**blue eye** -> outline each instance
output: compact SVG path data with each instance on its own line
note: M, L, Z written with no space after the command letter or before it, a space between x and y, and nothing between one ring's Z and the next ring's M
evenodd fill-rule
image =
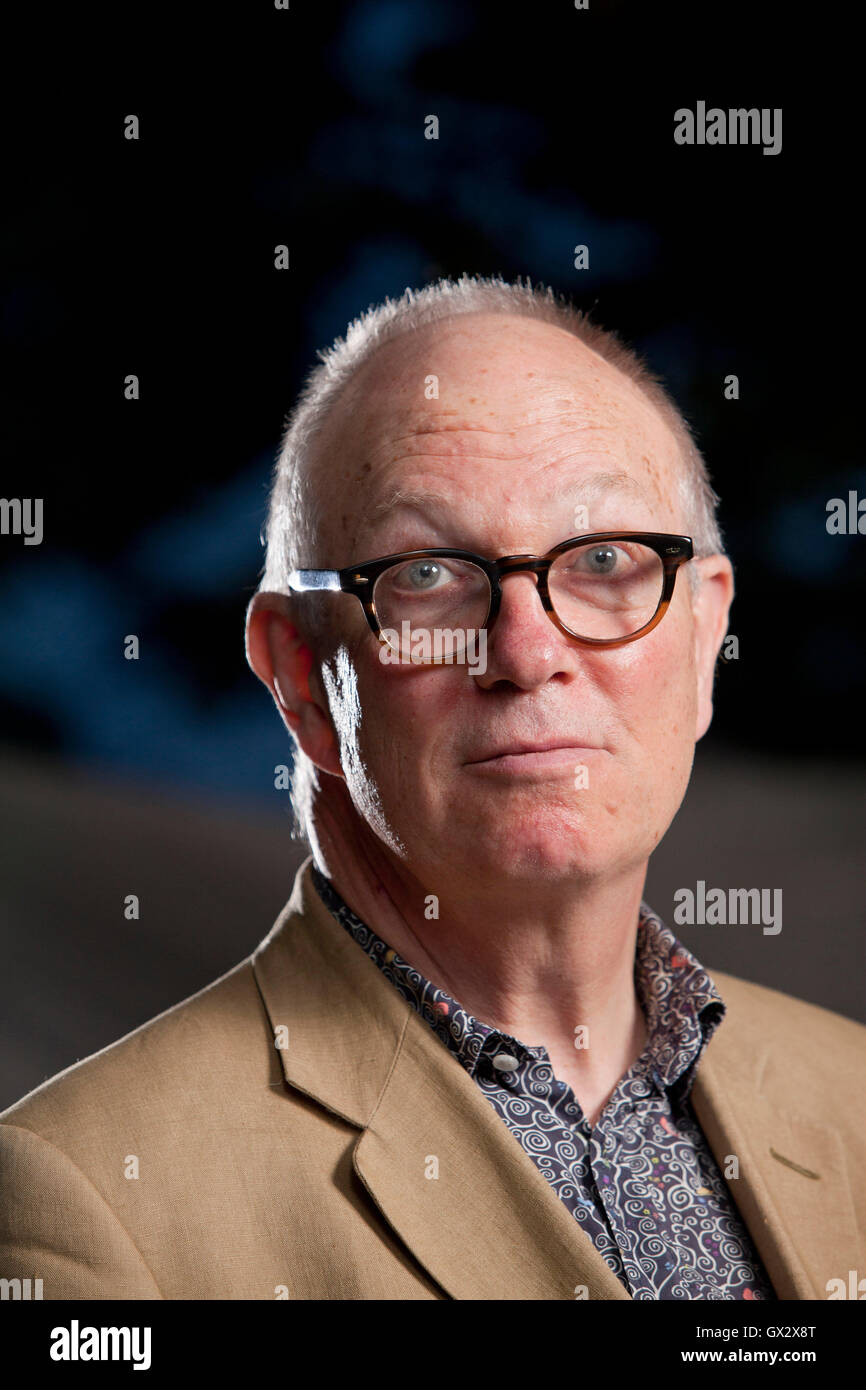
M592 571L598 574L608 574L615 569L617 562L617 553L614 548L607 546L593 549L587 553L586 558Z
M442 573L440 566L435 561L429 560L415 562L407 567L407 574L412 585L417 588L430 588L434 587L436 580Z

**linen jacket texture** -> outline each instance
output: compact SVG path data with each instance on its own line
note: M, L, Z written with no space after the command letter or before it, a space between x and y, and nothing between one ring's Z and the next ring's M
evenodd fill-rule
M310 857L299 868L288 903L257 950L209 986L39 1086L0 1115L0 1280L42 1280L43 1299L564 1300L630 1300L630 1296L468 1074L329 912L312 885ZM714 970L728 1010L700 1060L690 1100L718 1165L735 1154L740 1176L728 1184L780 1300L826 1299L828 1281L866 1270L866 1151L864 1092L866 1026L819 1007ZM438 1159L438 1178L427 1178L431 1157Z

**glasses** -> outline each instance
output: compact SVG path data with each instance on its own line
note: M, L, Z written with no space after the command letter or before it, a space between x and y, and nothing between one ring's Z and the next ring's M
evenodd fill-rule
M398 553L339 570L295 570L289 575L288 584L294 592L337 591L353 594L361 602L370 630L402 660L416 660L419 634L451 632L450 661L467 633L492 628L501 607L503 577L524 572L537 575L537 589L545 613L563 634L584 645L611 649L643 637L659 624L671 602L678 568L693 557L693 542L689 536L631 531L595 533L566 540L542 556L513 555L491 560L463 549L435 548ZM429 660L420 659L420 664L435 664L442 656Z

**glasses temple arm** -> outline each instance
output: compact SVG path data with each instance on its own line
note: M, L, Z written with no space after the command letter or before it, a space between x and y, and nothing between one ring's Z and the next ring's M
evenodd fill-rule
M341 582L340 572L335 570L295 570L288 575L288 587L294 591L301 592L319 590L340 591L342 587Z

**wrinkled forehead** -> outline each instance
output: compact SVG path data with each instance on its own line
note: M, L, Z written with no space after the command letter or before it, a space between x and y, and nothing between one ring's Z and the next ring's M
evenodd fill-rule
M565 488L580 470L627 475L663 512L680 514L677 491L682 463L678 441L654 405L631 380L572 335L555 326L506 315L469 315L404 334L380 347L357 372L335 402L310 454L311 483L322 505L323 543L345 537L365 515L374 515L405 479L414 483L433 472L457 500L463 493L477 502L488 490L493 504L500 493L516 486L547 497L560 480Z

